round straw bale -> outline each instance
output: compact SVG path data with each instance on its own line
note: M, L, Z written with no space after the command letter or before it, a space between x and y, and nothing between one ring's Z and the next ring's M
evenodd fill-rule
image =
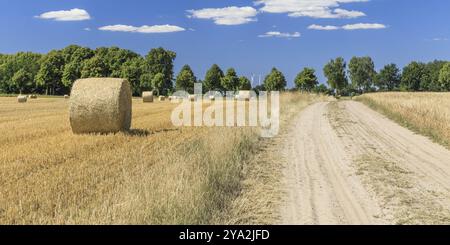
M24 95L20 95L17 97L18 103L26 103L27 101L27 99L28 97Z
M151 91L144 91L142 94L143 102L146 103L152 103L154 101L153 92Z
M69 99L70 97L70 96L66 94L67 95L64 95L65 100L66 99Z
M80 79L76 81L72 89L70 100L70 122L73 132L77 134L90 133L113 133L121 131L128 131L131 125L132 107L132 95L130 85L128 81L123 79L109 78L89 78L87 79Z
M189 99L191 102L196 101L196 95L189 95Z
M37 99L37 95L29 95L29 98L32 99Z
M159 101L165 101L165 96L159 96Z

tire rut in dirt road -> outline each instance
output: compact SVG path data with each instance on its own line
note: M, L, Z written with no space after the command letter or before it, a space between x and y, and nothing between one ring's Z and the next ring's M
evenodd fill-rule
M286 166L284 170L284 182L286 197L281 208L281 224L288 224L446 224L450 223L450 151L422 136L418 135L400 126L360 103L351 101L317 103L307 108L301 113L293 126L291 133L285 140L283 150Z
M347 151L352 155L355 168L364 185L379 202L383 209L383 216L395 224L450 224L450 151L425 137L414 133L407 129L402 127L364 105L353 101L344 101L339 103L332 103L329 107L329 118Z
M351 159L340 144L340 140L330 124L327 115L328 102L315 104L304 110L296 122L284 148L284 154L288 162L285 171L286 201L281 210L282 224L376 224L385 222L378 218L380 214L380 207L374 202L357 177L351 166Z

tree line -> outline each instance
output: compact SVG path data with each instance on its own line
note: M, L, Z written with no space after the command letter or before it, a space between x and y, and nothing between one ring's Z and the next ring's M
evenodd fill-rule
M30 52L21 52L11 55L0 55L0 92L5 93L35 93L51 95L60 95L69 93L74 81L80 78L97 77L106 77L125 78L129 80L132 86L134 95L140 94L142 90L150 90L155 89L162 93L166 93L172 87L173 73L173 62L176 57L176 53L160 48L153 49L144 57L132 51L115 47L101 47L94 50L88 48L75 45L71 45L60 50L53 50L46 54L38 54Z
M369 57L353 57L347 65L345 61L341 56L325 64L324 71L329 86L337 95L344 95L380 91L430 91L435 92L450 91L450 62L437 60L427 63L413 61L400 70L397 65L392 63L384 66L378 73L375 69L374 61ZM304 86L304 82L296 84Z
M184 65L179 73L175 77L174 68L175 52L161 48L155 48L151 50L144 56L129 50L116 47L101 47L94 50L76 45L71 45L60 50L53 50L46 54L41 54L29 52L21 52L9 55L0 54L0 93L31 93L53 95L61 95L69 93L74 82L79 78L98 77L109 77L124 78L130 81L134 95L139 96L141 92L153 90L158 94L167 95L177 90L182 89L190 93L194 92L194 83L201 82L205 91L236 91L240 90L271 91L281 91L286 89L287 83L286 79L282 72L275 68L265 77L263 84L253 88L250 80L244 76L238 76L235 68L230 68L225 72L216 64L212 65L206 74L203 80L197 78L189 65ZM450 63L445 61L434 61L429 63L413 62L404 67L402 72L395 64L388 64L377 73L374 63L370 57L353 57L347 65L344 59L339 57L326 64L323 70L329 87L319 83L314 68L304 68L295 78L295 90L320 93L334 93L340 95L346 95L352 93L363 93L373 91L391 91L395 90L414 91L450 91Z

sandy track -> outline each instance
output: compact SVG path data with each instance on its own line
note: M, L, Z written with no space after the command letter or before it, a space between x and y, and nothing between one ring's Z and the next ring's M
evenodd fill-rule
M345 101L343 102L326 102L314 104L303 111L296 121L291 133L285 140L282 151L286 161L284 175L285 199L281 208L281 224L288 224L418 224L450 223L450 151L396 124L358 102Z

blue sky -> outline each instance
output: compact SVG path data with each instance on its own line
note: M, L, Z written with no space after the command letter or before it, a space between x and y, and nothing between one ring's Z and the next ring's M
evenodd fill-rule
M174 51L178 54L176 61L176 72L185 64L190 64L198 78L203 78L205 72L215 62L225 69L234 66L240 75L267 74L274 65L284 72L290 85L298 72L306 66L315 68L321 82L325 82L322 72L323 65L332 58L343 56L347 61L353 56L371 56L379 69L385 64L393 62L403 66L412 60L429 61L436 59L450 60L450 0L271 0L247 1L175 0L124 0L0 0L0 53L14 53L20 51L46 52L73 44L95 48L101 46L118 46L144 54L152 48L161 46Z

